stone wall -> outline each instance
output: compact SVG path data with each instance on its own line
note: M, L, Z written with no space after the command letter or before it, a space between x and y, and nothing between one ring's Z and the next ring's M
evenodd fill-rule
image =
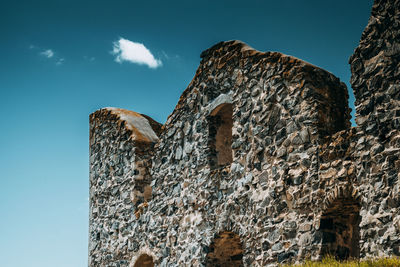
M371 17L361 37L360 43L349 61L351 65L352 75L351 82L356 99L356 119L358 126L356 130L356 138L352 140L354 165L357 171L356 178L362 200L362 208L360 212L362 219L360 224L361 232L361 253L366 256L387 255L399 255L399 248L400 242L399 235L400 221L399 212L400 200L399 196L400 144L400 27L400 0L376 0L372 8Z
M318 176L317 143L327 134L348 127L349 109L340 107L346 107L347 89L339 80L329 73L300 60L277 53L260 53L239 42L233 41L221 43L203 53L203 59L194 79L182 96L176 108L167 121L156 148L157 152L154 161L153 170L155 212L149 208L145 215L154 219L156 223L150 233L165 227L166 238L160 239L169 249L160 251L159 262L195 265L206 262L206 255L214 236L225 231L232 231L239 234L245 251L243 259L247 264L257 262L261 265L276 261L278 256L282 261L292 255L296 255L299 249L296 229L306 221L308 216L299 219L296 209L302 209L310 200L301 199L312 182ZM209 146L210 113L225 103L233 103L232 149L233 163L225 167L214 169L209 164L209 158L214 156ZM332 96L343 101L330 103ZM161 211L161 218L155 220Z
M90 256L89 261L89 266L106 266L117 261L128 264L131 259L131 252L136 243L127 237L131 235L131 224L136 222L136 217L140 217L141 212L151 198L151 177L149 173L154 144L158 139L157 135L160 131L160 125L149 118L135 112L111 108L105 108L90 115L90 194L89 249Z
M359 46L355 50L349 61L352 72L351 83L356 99L356 115L357 124L367 131L368 134L379 134L383 140L392 128L399 130L400 126L400 43L400 0L376 0L372 8L372 12L367 26L362 34Z
M379 65L382 71L362 72L369 67L354 67L358 64L369 65L363 51L369 46L364 33L359 47L352 58L353 82L357 99L357 127L350 127L347 88L340 80L328 72L298 59L275 52L259 52L238 41L222 42L203 52L201 62L194 78L182 95L175 109L162 127L147 116L124 110L109 108L94 112L90 118L90 221L89 266L137 266L145 263L149 266L274 266L278 263L301 261L308 258L319 259L330 252L339 258L399 255L400 213L399 171L400 167L400 133L397 126L399 103L396 76L392 69ZM398 0L393 6L387 1L376 1L367 31L373 26L374 15L399 12ZM391 69L388 87L365 87L366 80L385 79L385 71ZM372 36L378 41L387 37L380 37L397 20L391 16ZM374 100L380 89L394 91L385 101L378 102ZM390 62L397 62L399 55L394 52ZM393 48L398 39L391 39ZM382 112L391 106L390 112Z

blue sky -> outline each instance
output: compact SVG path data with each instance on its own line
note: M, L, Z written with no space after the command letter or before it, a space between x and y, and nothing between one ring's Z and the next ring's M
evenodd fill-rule
M349 86L350 70L348 59L357 45L370 13L372 0L305 0L189 1L119 1L79 1L71 0L33 1L3 0L0 5L0 126L0 212L0 251L3 267L26 266L87 266L88 204L88 115L101 107L114 106L144 113L163 123L176 105L180 95L192 79L200 60L200 53L219 41L238 39L261 51L276 51L295 56L332 72ZM139 50L125 51L121 39L143 44L145 48L136 46ZM144 59L136 58L135 51L145 54ZM135 64L135 60L147 64Z

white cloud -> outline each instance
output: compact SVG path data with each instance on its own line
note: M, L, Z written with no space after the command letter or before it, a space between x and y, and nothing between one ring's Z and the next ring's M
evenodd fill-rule
M62 65L64 63L65 59L63 58L61 58L57 60L56 65Z
M164 51L162 51L163 56L168 60L170 59L169 55Z
M163 57L167 60L176 60L180 59L180 56L175 54L175 55L168 54L164 51L162 50L161 52Z
M48 58L52 58L54 56L54 52L50 49L47 49L47 50L40 52L40 55L44 56Z
M143 44L134 42L123 38L120 38L119 40L113 43L113 49L112 54L116 56L115 59L116 62L121 63L124 61L126 61L142 65L146 65L151 68L156 68L162 66L161 60L155 59L153 55Z
M53 63L58 66L61 65L63 65L65 62L65 58L60 55L61 54L57 52L52 49L48 49L34 45L30 44L28 48L31 50L35 51L35 53L41 57L47 58L46 59L46 61Z
M86 60L90 62L96 61L95 60L96 58L95 57L83 56L84 60Z

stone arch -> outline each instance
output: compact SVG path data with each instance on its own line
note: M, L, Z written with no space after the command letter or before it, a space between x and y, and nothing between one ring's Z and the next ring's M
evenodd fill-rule
M210 245L208 251L206 258L206 266L211 267L239 267L243 266L243 250L241 241L239 236L235 233L228 231L223 231L216 235L214 239Z
M208 141L209 155L209 161L211 169L216 169L231 164L233 159L232 154L232 142L233 112L233 107L231 103L222 103L214 108L210 113L208 117L209 133Z
M322 235L321 246L321 257L331 255L340 260L345 260L351 258L359 258L360 249L359 246L360 235L359 224L361 220L359 212L360 210L360 204L358 192L350 186L337 186L327 197L324 204L324 209L320 218L320 225L319 229Z
M154 264L153 257L147 254L141 254L136 260L133 266L134 267L154 267Z
M324 210L328 209L335 200L340 199L347 198L351 198L358 202L360 202L361 195L360 195L359 191L352 186L348 184L344 184L346 185L339 185L334 188L331 192L329 192L325 198L323 205L323 210Z

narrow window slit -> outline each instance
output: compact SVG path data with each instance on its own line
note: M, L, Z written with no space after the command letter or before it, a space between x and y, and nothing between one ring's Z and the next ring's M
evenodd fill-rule
M208 118L209 126L209 138L208 140L209 156L210 169L217 169L223 167L232 163L232 132L233 122L232 115L233 111L232 104L225 104L220 105L213 110Z

